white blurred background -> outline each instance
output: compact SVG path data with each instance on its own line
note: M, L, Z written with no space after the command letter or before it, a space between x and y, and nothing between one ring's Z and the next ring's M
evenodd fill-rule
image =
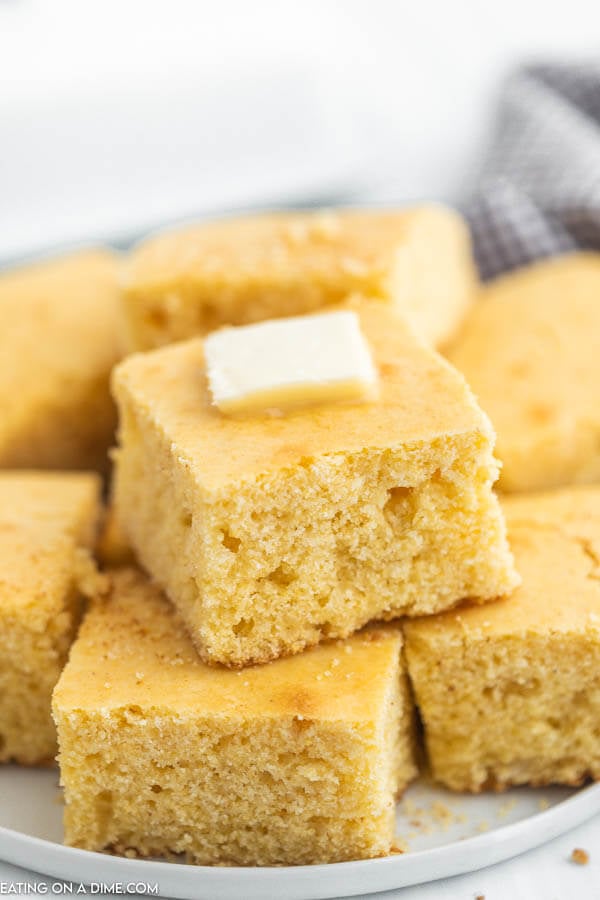
M534 0L452 0L295 0L51 0L0 0L0 263L73 242L105 239L126 242L144 231L186 217L253 206L348 201L390 202L430 198L458 200L470 186L482 157L502 77L516 64L541 58L570 59L597 53L600 43L600 7L596 0L551 3Z

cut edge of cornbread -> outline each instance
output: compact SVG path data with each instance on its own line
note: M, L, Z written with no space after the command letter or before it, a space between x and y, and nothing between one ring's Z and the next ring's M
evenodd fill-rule
M99 513L100 479L94 474L2 471L0 475L0 497L3 503L0 519L2 557L6 556L0 580L0 762L14 761L22 765L52 765L56 751L56 732L50 712L52 691L65 663L79 624L83 597L102 589L90 552ZM70 504L65 502L63 494L71 494Z
M416 774L413 750L413 708L402 656L402 632L387 625L308 651L303 655L240 672L209 667L200 661L176 614L156 587L138 572L123 570L112 573L113 595L92 605L52 699L59 736L61 777L65 790L65 841L72 846L142 856L183 854L197 864L275 865L320 863L387 855L394 840L394 798Z
M425 730L426 743L434 777L450 789L477 792L488 789L502 790L512 785L580 784L589 778L600 780L599 724L600 713L600 488L576 488L506 499L503 503L509 526L509 534L523 582L514 595L480 609L466 608L430 618L403 623L409 673Z
M427 752L434 779L453 791L503 791L513 786L528 785L535 787L556 784L579 786L589 779L600 780L600 756L597 751L598 733L598 708L585 700L586 689L598 690L598 670L600 666L600 641L591 655L586 636L555 637L549 640L531 634L525 651L522 639L474 642L471 649L426 644L407 631L407 656L417 703L424 723ZM445 665L444 677L456 695L464 696L464 702L442 710L438 706L447 699L446 691L437 693L435 713L431 706L434 687L426 688L426 681L431 675L435 653L457 654L456 665ZM489 704L505 703L509 697L498 723L490 722ZM483 757L477 744L481 728L486 728L485 746L489 753ZM576 726L581 736L566 739L565 733ZM482 670L486 672L481 695L473 686L482 682ZM573 682L573 667L577 668L577 682ZM527 676L526 669L536 674ZM468 751L459 749L468 744ZM560 680L565 688L560 692Z

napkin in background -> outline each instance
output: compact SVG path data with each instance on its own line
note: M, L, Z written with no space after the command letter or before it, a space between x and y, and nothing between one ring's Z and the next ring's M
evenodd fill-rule
M482 277L486 279L541 258L579 249L600 249L600 63L584 64L544 64L528 66L517 71L507 82L502 96L491 150L484 164L476 190L464 209L473 231L475 253Z

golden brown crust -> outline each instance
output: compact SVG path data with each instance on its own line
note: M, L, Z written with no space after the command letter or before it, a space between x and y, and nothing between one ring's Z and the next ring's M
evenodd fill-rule
M59 734L61 775L65 790L65 839L69 845L142 856L184 853L191 862L215 865L272 865L326 862L388 854L394 835L394 794L417 774L412 752L412 711L401 654L402 637L398 626L386 626L308 651L302 655L238 672L206 666L199 658L171 605L139 571L112 571L112 592L94 602L84 621L52 700Z
M449 607L468 595L487 600L509 590L517 581L492 485L497 473L491 428L461 377L419 341L390 307L373 301L358 308L362 328L381 373L379 400L355 406L329 404L279 417L259 415L236 419L223 416L212 406L202 366L202 341L197 339L129 358L116 369L113 380L122 418L113 501L141 565L162 585L181 613L203 659L234 666L260 663L302 650L328 638L345 636L374 619L426 613Z
M117 341L118 313L117 257L106 250L90 250L0 274L0 303L2 327L0 331L0 466L26 468L95 469L106 472L108 468L108 450L113 441L117 415L109 393L109 374L118 357Z
M473 299L476 280L468 229L458 214L439 205L402 210L349 210L283 213L219 220L147 238L129 257L124 270L123 318L128 350L144 350L205 333L225 324L242 324L283 316L309 313L340 302L352 294L360 294L396 305L419 335L437 347L453 337Z
M497 279L484 289L480 303L475 305L457 342L448 350L448 358L466 377L498 433L497 452L503 464L499 487L505 491L532 491L600 480L600 414L597 401L597 386L600 382L600 308L597 301L600 290L600 253L577 253L544 261Z

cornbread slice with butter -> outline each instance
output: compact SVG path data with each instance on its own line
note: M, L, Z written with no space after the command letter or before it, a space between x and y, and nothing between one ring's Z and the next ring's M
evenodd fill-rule
M56 752L56 732L51 716L51 694L64 664L79 621L82 589L93 588L94 569L89 556L99 514L100 479L92 474L0 471L0 762L14 760L23 764L50 763Z
M447 356L465 376L489 416L498 434L498 454L503 464L499 488L505 491L525 491L600 481L600 406L597 399L600 380L600 254L578 253L536 264L497 279L484 289L481 302L475 306L460 337Z
M239 419L221 414L212 404L203 367L203 342L198 339L128 358L115 371L113 384L120 411L120 433L114 499L118 519L139 560L175 602L203 659L238 666L296 652L327 637L345 637L370 620L435 612L452 606L466 596L488 599L512 589L516 580L499 507L491 488L498 471L493 455L493 433L461 376L417 339L394 309L375 302L359 304L360 323L379 375L379 398L360 404L329 403L275 417L259 413Z
M114 573L111 596L95 604L85 619L52 701L59 736L61 779L65 789L65 841L81 848L151 856L182 853L197 864L275 865L330 862L388 854L394 838L394 800L416 773L413 751L413 711L401 654L401 629L383 626L309 651L303 655L238 672L208 666L201 662L174 610L155 586L133 569Z
M0 274L0 467L10 468L94 469L107 470L108 450L113 440L117 416L109 392L109 374L118 357L118 312L117 257L106 250L88 250Z
M375 398L377 391L377 376L368 346L360 330L359 319L354 311L346 310L272 321L234 328L224 328L206 337L204 348L208 381L214 404L223 412L232 414L267 409L280 410L326 402L367 400Z
M467 608L405 623L406 651L410 675L424 726L427 749L434 777L451 789L473 791L522 784L578 784L589 778L600 779L600 745L598 739L600 716L600 487L577 487L549 493L524 495L503 501L512 546L523 582L511 597L477 608Z
M454 336L472 302L476 281L468 229L458 213L438 205L400 210L349 210L283 213L220 220L161 234L144 241L130 256L124 270L122 311L127 350L144 350L209 332L225 324L240 325L272 318L309 313L342 302L352 293L375 297L398 307L418 334L435 346L446 343Z

